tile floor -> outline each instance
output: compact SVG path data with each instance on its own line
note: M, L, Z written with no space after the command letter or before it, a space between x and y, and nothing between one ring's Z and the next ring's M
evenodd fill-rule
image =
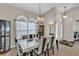
M51 50L50 52L50 56L74 56L79 56L79 42L76 42L73 47L69 47L61 44L59 44L59 50L57 52L56 45L54 51L55 49L54 53L55 51L54 55L53 54ZM10 51L4 54L0 54L0 56L16 56L16 48L12 48Z

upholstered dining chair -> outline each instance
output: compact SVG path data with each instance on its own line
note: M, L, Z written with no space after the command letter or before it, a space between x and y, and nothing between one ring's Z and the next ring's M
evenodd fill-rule
M29 36L31 40L33 37L33 35L31 34Z
M40 42L39 43L39 47L37 49L33 50L34 53L39 56L40 54L41 56L44 52L45 56L46 54L47 43L48 43L46 38L41 39L39 40Z
M16 52L17 56L24 56L29 54L27 53L22 53L22 52L18 43L18 40L22 40L23 39L21 35L18 35L15 40L16 48L17 51Z
M21 35L17 35L15 40L16 48L17 52L16 50L17 56L21 56L22 54L18 44L18 40L21 40L22 38L22 36Z
M16 47L17 52L16 50L17 57L18 56L22 56L22 53L20 49L17 41L19 40L15 39Z
M28 36L27 35L23 35L23 39L28 39Z
M59 42L60 41L56 40L56 45L58 51L59 49Z
M34 34L33 39L37 39L38 40L39 39L39 35L38 34Z
M51 48L54 55L54 36L51 36L48 38L49 42L47 48L47 53L49 56L49 50L51 50Z
M36 33L36 37L39 37L38 33L37 35Z
M35 34L34 33L32 37L35 38Z

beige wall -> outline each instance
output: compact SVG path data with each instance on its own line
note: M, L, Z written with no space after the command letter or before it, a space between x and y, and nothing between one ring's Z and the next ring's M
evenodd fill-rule
M5 4L0 4L0 19L9 20L11 21L11 46L12 48L15 44L14 40L15 36L15 31L14 22L14 18L15 20L18 16L22 15L30 18L32 17L35 18L36 16L36 15L27 11L22 10L18 8L12 7Z
M68 13L68 18L66 19L64 19L64 38L68 40L73 41L74 40L73 35L74 30L75 31L79 31L79 23L76 23L75 20L78 19L79 19L79 7L75 8L71 9L73 10L68 11L67 15Z
M45 24L44 22L45 30L45 35L48 36L50 32L50 26L49 24L52 23L54 24L52 25L51 26L53 27L52 32L55 33L56 36L56 16L58 15L62 16L61 12L60 12L54 8L52 9L45 15L44 14ZM58 40L60 40L59 38ZM59 34L60 36L60 33Z
M63 20L63 26L64 32L63 36L64 34L64 39L66 40L73 41L73 37L72 32L73 29L72 18L68 16L68 18Z
M76 20L79 20L79 7L78 8L75 8L71 12L73 16L73 19L72 19L73 20L73 31L78 31L79 32L79 22L75 22ZM73 13L72 12L73 12Z
M45 23L44 21L45 31L45 35L48 36L50 32L50 23L54 23L53 25L51 25L53 29L52 32L55 33L55 15L56 14L54 9L51 10L47 13L44 15Z

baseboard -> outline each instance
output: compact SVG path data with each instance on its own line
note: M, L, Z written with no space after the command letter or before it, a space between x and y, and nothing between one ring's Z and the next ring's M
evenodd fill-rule
M11 48L15 48L17 46L13 45L12 44Z

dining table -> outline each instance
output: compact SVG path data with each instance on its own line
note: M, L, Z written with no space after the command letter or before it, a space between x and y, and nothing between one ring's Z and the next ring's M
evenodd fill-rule
M33 50L38 48L40 43L40 39L38 38L34 38L32 39L26 39L18 40L18 42L20 49L23 54L24 57L28 51L29 54L30 52L31 57L33 54ZM58 49L58 41L56 39L57 51ZM44 36L43 38L51 39L51 37L46 37ZM49 43L49 40L48 41Z
M31 57L33 54L32 50L38 48L39 46L39 40L37 39L30 39L32 40L26 39L21 39L23 40L18 40L18 43L21 50L24 56L26 52L30 52Z

